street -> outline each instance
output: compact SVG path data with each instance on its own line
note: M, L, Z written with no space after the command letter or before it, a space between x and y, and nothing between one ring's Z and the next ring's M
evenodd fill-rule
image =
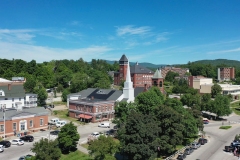
M2 153L0 153L0 160L17 160L22 156L29 154L33 154L30 150L31 146L32 148L33 143L38 141L42 138L49 138L49 131L44 131L40 132L37 132L31 135L35 136L34 137L34 142L24 142L26 143L22 146L17 146L13 145L12 144L10 148L5 148L4 152ZM111 125L111 128L102 128L98 127L98 123L88 123L90 124L83 125L79 125L77 128L78 132L80 135L80 137L79 144L84 143L88 142L87 141L88 136L93 132L104 132L113 128L113 125ZM50 136L50 139L54 139L55 138L54 136ZM17 137L13 138L13 137L10 139L17 139ZM54 118L51 116L50 116L51 118L48 119Z
M196 150L190 155L187 156L186 160L233 160L237 160L238 158L233 156L233 154L224 151L224 147L230 144L233 140L236 134L239 134L240 132L239 116L238 116L234 114L227 118L229 120L224 122L224 125L229 125L228 121L232 122L229 124L233 127L227 130L219 129L219 128L222 124L222 122L216 121L212 121L208 124L204 126L204 130L209 139L209 142Z

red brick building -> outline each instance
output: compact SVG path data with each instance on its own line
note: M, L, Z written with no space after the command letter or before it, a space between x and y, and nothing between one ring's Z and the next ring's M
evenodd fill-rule
M133 82L133 86L134 88L139 87L144 87L146 83L148 87L152 85L152 79L154 72L149 69L145 68L147 67L140 66L137 62L135 65L131 66L130 67L131 81ZM114 83L115 85L119 85L126 80L127 71L128 61L127 57L124 55L123 54L121 58L119 61L119 66L120 70L119 71L114 73Z
M3 137L4 137L4 129L6 137L13 136L15 131L17 135L18 133L22 134L26 132L28 133L33 132L39 131L41 129L47 129L48 127L48 111L46 110L42 107L37 107L35 108L28 108L20 110L13 109L9 110L11 109L5 111L5 128L4 125L4 113L2 109L0 111L0 136Z
M218 68L218 81L228 81L232 79L235 79L235 68L231 67L226 67L228 68Z
M169 71L171 71L179 74L180 77L183 77L187 72L188 74L189 70L188 68L182 68L168 67L165 67L161 68L162 77L165 79L166 76Z

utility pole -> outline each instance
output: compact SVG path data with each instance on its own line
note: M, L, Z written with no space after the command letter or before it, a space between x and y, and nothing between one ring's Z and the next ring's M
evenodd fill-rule
M2 109L3 113L4 111L4 117L3 115L4 121L4 141L5 139L5 133L6 135L5 128L6 130L5 123L5 104L3 104Z

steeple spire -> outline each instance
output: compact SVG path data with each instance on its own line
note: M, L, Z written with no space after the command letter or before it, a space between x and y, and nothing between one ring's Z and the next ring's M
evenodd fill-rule
M126 82L131 82L130 68L129 62L128 60L127 73L126 78Z

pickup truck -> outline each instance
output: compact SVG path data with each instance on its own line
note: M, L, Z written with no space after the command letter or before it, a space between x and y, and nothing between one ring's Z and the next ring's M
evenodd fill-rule
M47 123L51 125L56 125L59 120L58 118L53 118L55 119L52 119Z

